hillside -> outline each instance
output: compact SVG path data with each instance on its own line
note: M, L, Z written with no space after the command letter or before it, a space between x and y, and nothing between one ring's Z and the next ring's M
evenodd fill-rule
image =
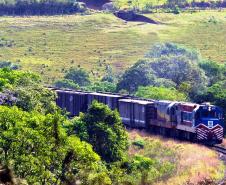
M162 13L156 14L148 14L147 16L161 23L162 24L152 24L136 22L126 22L121 20L110 14L98 13L84 16L80 15L65 16L35 17L2 17L0 23L0 47L1 51L0 56L0 60L7 60L18 63L25 69L32 70L44 75L46 82L51 82L61 77L68 68L79 65L92 71L96 78L102 74L105 67L109 64L119 71L123 70L134 63L145 54L152 44L157 42L170 41L182 44L199 50L204 58L213 60L219 62L224 62L226 54L226 22L225 11L204 11L193 13L183 13L178 15Z
M206 184L212 185L217 184L221 184L222 180L224 177L225 166L218 155L204 146L196 144L192 144L187 142L177 141L167 138L162 138L164 137L150 135L149 133L136 130L129 131L129 135L130 141L134 144L129 147L129 152L131 156L136 155L142 155L156 159L160 160L163 164L166 161L175 165L171 172L166 173L165 176L159 178L159 181L153 184L160 185L165 185L163 184L172 185L197 185ZM140 146L135 144L142 143L142 147L138 147Z

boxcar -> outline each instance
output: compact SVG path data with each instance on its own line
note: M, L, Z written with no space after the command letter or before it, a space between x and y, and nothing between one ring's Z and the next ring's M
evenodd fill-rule
M150 101L141 100L127 99L120 99L119 102L119 112L121 116L122 122L126 125L130 127L137 128L144 128L148 127L147 122L148 124L148 121L153 114L153 111L154 103Z
M63 90L56 90L57 95L56 104L63 109L65 108L65 91Z
M105 104L109 106L109 108L113 110L118 108L118 100L123 97L122 96L113 94L101 93L88 93L87 97L88 101L88 106L94 101L92 100L96 100L101 103Z
M80 112L86 112L87 108L87 95L85 92L75 91L66 91L56 90L57 96L57 102L56 100L57 105L63 109L67 109L65 110L70 113L70 116L78 116Z
M83 92L79 92L73 91L72 93L73 99L73 103L72 116L78 116L80 112L86 112L88 107L87 102L87 93Z

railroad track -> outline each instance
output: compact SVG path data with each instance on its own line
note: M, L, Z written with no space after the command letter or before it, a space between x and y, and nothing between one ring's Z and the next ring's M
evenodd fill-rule
M212 149L222 154L226 155L226 148L223 147L218 145L215 145L211 146Z

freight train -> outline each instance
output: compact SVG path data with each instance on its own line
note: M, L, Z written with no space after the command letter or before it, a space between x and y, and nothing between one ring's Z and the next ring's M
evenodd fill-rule
M56 104L63 109L69 112L70 116L78 116L80 112L86 112L91 103L95 100L101 103L108 105L112 110L117 109L119 112L124 125L131 128L139 128L149 130L156 133L173 137L199 141L199 142L212 143L221 143L223 138L223 127L224 129L223 120L223 114L221 108L207 103L201 104L182 102L162 100L141 99L136 97L125 95L107 93L93 92L87 92L71 90L54 89L57 94Z

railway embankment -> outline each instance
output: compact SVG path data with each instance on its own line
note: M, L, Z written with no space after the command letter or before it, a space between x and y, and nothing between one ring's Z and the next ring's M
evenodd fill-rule
M135 130L129 131L129 134L131 143L129 151L130 151L130 155L135 155L139 154L162 161L172 163L176 166L172 169L172 173L166 173L166 176L161 177L158 182L156 182L157 185L161 185L165 184L170 185L176 185L187 184L185 185L201 184L205 185L210 184L222 184L225 180L225 173L226 167L225 162L226 156L218 153L210 148L206 147L202 145L190 143L189 142L177 141L168 138L164 138L159 136L153 136L145 132Z

